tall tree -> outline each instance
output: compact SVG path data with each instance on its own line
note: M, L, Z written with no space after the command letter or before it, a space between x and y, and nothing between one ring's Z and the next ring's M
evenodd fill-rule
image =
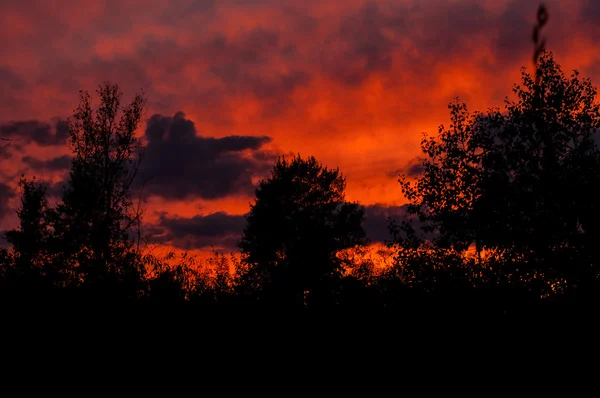
M19 181L21 205L17 213L20 223L18 228L6 232L6 239L12 246L13 264L12 262L9 278L15 284L17 279L29 285L33 289L39 289L43 280L49 285L59 283L58 275L52 267L48 246L50 241L51 231L48 222L48 214L49 210L46 197L47 183L36 181L34 176L34 180L27 180L23 178Z
M329 169L320 164L313 156L303 160L299 155L290 161L284 158L278 159L270 178L261 181L256 191L256 199L251 208L241 242L242 258L247 267L242 278L246 284L268 296L273 294L278 302L298 306L332 304L333 294L342 274L342 261L336 254L341 250L365 243L365 233L362 227L364 211L358 204L345 202L345 179L337 169Z
M418 214L428 232L435 231L435 244L462 252L475 242L478 252L483 249L494 250L507 258L528 278L551 276L553 280L569 279L571 285L581 285L584 279L591 280L590 265L599 261L593 242L598 238L599 211L593 200L595 187L600 181L600 155L593 139L600 124L600 107L596 100L596 89L588 79L580 79L577 71L567 78L550 53L543 51L538 61L536 79L523 69L521 85L515 85L516 100L506 100L505 110L493 109L484 114L470 114L464 105L457 102L450 105L452 122L449 129L441 127L437 138L426 138L422 141L424 174L414 183L404 176L400 178L403 191L410 202L410 213Z
M143 94L137 94L129 105L121 107L122 93L118 86L106 82L97 89L100 104L96 109L92 109L91 98L87 91L80 91L80 103L69 120L69 143L74 155L69 176L69 181L63 193L62 202L58 205L54 216L55 246L62 257L65 266L72 269L77 280L86 285L96 285L100 282L112 280L135 280L140 277L141 267L134 244L132 228L141 220L131 197L131 188L142 158L141 143L135 134L144 113L146 99Z

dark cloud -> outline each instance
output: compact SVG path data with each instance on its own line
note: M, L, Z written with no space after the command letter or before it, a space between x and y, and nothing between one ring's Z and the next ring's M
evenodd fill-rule
M55 201L57 201L61 198L68 183L67 181L57 181L59 182L52 183L48 183L48 187L46 192L49 198Z
M165 243L184 250L201 249L205 249L211 247L219 248L231 251L237 250L237 245L246 222L245 216L239 215L230 215L224 212L217 212L204 216L198 215L191 218L180 218L176 217L172 218L165 216L161 219L160 223L154 228L150 235L151 239L159 243Z
M196 22L197 28L199 17L210 17L214 15L214 9L216 4L216 0L188 0L184 1L173 1L168 3L168 7L153 7L159 12L153 13L151 20L156 24L163 24L169 26L180 26L184 23L189 22ZM139 14L140 4L136 2L132 2L120 0L104 0L104 12L101 18L95 21L96 26L98 31L111 35L123 35L136 28L136 24L131 22L135 19L135 15Z
M22 157L22 161L30 167L36 171L60 171L68 169L70 166L72 158L68 154L48 160L41 160L30 156L26 156Z
M437 3L430 6L420 2L378 4L367 2L363 7L343 17L339 26L326 40L321 59L323 68L336 80L351 86L361 85L370 75L391 72L398 70L398 75L407 75L411 78L422 78L421 83L424 87L434 83L427 80L432 78L431 70L443 59L451 60L464 56L466 68L475 61L468 56L482 46L477 40L484 40L498 61L493 64L484 58L478 61L485 63L485 67L491 70L502 70L507 63L528 54L532 48L531 37L532 22L530 17L535 14L538 4L526 4L511 1L502 12L491 11L478 2L459 2Z
M349 85L360 85L371 73L390 70L392 63L392 52L394 48L394 42L382 32L384 16L380 12L379 7L372 2L363 7L359 13L350 15L343 20L339 29L333 37L339 38L345 44L342 54L337 54L326 49L322 50L327 63L332 63L330 73L334 79L340 80Z
M44 67L40 72L36 80L36 84L41 85L49 85L56 86L62 92L76 94L78 90L83 88L80 84L80 78L83 77L81 67L77 68L72 60L55 55L54 57L48 57L48 59L44 60ZM77 96L73 95L73 99L76 100Z
M177 53L181 53L184 49L179 46L176 41L171 38L165 37L157 38L149 36L151 37L145 37L137 48L137 54L142 60L147 61L162 55L171 57L176 56ZM172 70L167 71L172 73ZM181 65L177 66L181 68Z
M10 200L15 197L15 189L8 185L4 183L0 182L0 218L2 218L14 210L9 205Z
M290 27L292 27L294 32L308 36L317 34L316 30L319 28L320 22L319 18L309 15L310 10L306 7L303 7L302 4L294 6L290 4L282 4L282 10L288 22Z
M365 206L365 219L363 226L368 238L373 242L383 243L390 239L388 227L390 218L395 221L400 222L406 215L406 206L391 206L391 207L375 204L377 205Z
M0 231L0 248L9 250L8 249L10 248L10 244L7 239L6 240L5 233L8 231Z
M32 142L42 146L58 146L63 145L67 142L68 134L68 126L66 121L61 119L55 118L49 123L34 120L10 122L0 126L0 137L15 140L14 145L20 148L21 146Z
M416 178L422 175L425 170L423 163L424 158L420 157L415 157L408 161L404 166L389 173L388 172L388 176L393 177L398 177L403 174L409 178Z
M421 159L418 159L419 161L414 163L408 165L406 169L406 173L408 177L417 177L424 173L425 169L425 168L421 162L420 162Z
M205 55L210 56L214 65L240 65L263 64L267 62L271 56L275 55L280 47L280 36L276 31L259 28L250 31L245 34L238 40L232 40L224 35L219 35L204 44Z
M596 0L583 0L581 8L581 16L583 20L588 22L592 22L596 24L600 21L600 3Z
M198 136L193 122L180 111L173 117L154 115L149 119L145 135L147 142L144 160L140 169L140 180L147 181L146 188L152 194L170 199L182 199L197 197L212 199L237 194L250 194L255 190L251 179L255 176L263 176L272 166L275 154L270 155L261 149L263 145L271 141L269 136L231 136L216 138Z
M25 88L25 81L18 76L12 69L5 67L0 67L0 90L4 93L9 90L21 90Z
M294 71L286 74L280 74L271 79L256 78L247 80L247 83L250 88L249 90L258 98L263 99L272 98L281 99L294 91L298 87L306 86L310 82L310 77L306 72L300 71Z
M424 232L422 229L422 224L416 215L408 213L408 205L398 206L388 206L377 204L365 207L365 219L363 226L368 237L373 242L377 242L384 243L391 238L389 231L390 220L399 225L404 221L408 221L416 231L418 235L427 240L432 239L436 236L437 232ZM401 236L406 236L404 232L400 231Z
M18 111L24 104L20 94L26 87L26 83L16 72L9 68L0 66L0 94L0 107L9 114L13 111Z
M283 58L292 61L297 56L296 47L293 43L283 43L278 32L264 29L254 29L235 40L229 39L223 35L217 36L203 45L203 51L205 58L210 60L209 70L223 84L223 88L230 94L244 94L249 93L262 101L276 100L276 102L269 102L270 107L285 102L291 93L299 87L308 85L311 77L306 71L292 69L287 72L280 72L267 69L269 73L265 73L265 67L278 58ZM276 110L276 112L281 111L281 106Z
M174 24L191 15L197 15L200 13L205 14L209 13L212 15L216 5L216 0L194 0L190 2L175 2L171 3L167 11L160 16L160 20L168 24Z
M453 54L455 50L466 49L469 41L488 29L494 29L497 22L496 17L491 13L479 2L459 2L455 3L444 3L425 9L418 6L407 6L406 15L414 15L415 19L410 23L399 26L400 33L409 33L409 29L412 30L412 35L421 51L428 51L443 57ZM421 22L423 26L418 26L416 22ZM392 21L388 19L388 24Z
M155 243L168 244L184 250L205 249L211 246L233 251L237 250L237 246L247 220L244 215L231 215L224 212L217 212L205 216L199 215L189 218L171 217L163 216L159 224L148 229L150 237ZM368 238L373 242L383 243L390 238L388 227L390 219L400 223L406 216L406 206L388 206L375 204L377 205L365 206L365 219L363 225Z
M499 64L505 65L513 59L532 54L533 48L532 36L533 24L531 16L535 14L538 5L531 4L531 7L524 7L516 2L507 4L506 9L496 24L498 32L492 42L493 50L499 60ZM543 31L543 36L546 36L548 28ZM497 64L496 68L502 67Z

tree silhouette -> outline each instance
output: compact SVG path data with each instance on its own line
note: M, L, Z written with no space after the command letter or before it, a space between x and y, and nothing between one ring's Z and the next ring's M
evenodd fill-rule
M89 94L80 90L80 103L69 121L70 148L74 151L68 183L64 191L62 200L53 213L54 240L53 244L63 266L71 271L76 282L85 286L101 286L105 283L126 282L134 285L141 276L141 263L132 238L133 228L140 220L140 214L132 202L130 189L141 160L141 142L134 134L144 114L145 99L143 94L137 94L131 103L124 107L120 106L122 94L118 86L106 82L96 90L100 100L100 106L93 111Z
M48 293L48 289L60 284L59 272L52 267L52 262L49 256L49 244L51 240L51 231L48 222L48 214L49 210L46 197L47 184L43 182L21 178L19 182L21 201L21 206L17 213L20 220L19 228L7 231L5 235L8 242L12 244L11 261L4 265L4 279L11 282L8 287L14 293L19 289L19 293L31 296L37 293Z
M341 250L365 243L365 233L361 224L365 213L358 204L345 202L345 179L337 169L329 169L320 164L313 156L303 160L299 155L290 161L280 157L274 167L270 178L261 181L256 191L256 199L251 208L241 242L242 258L245 265L241 277L244 287L260 292L263 298L273 299L281 305L304 306L318 306L335 303L334 293L342 276L342 260L335 255Z
M19 268L24 270L25 267L40 268L42 263L46 258L44 252L46 251L50 233L47 221L47 216L48 208L46 196L47 184L43 182L31 181L21 178L18 185L21 189L21 206L17 213L20 221L20 225L18 229L14 229L6 232L6 239L12 244L15 256L18 260L17 262L22 264Z
M422 142L424 173L415 183L403 175L400 179L403 191L410 202L409 212L419 216L425 232L434 234L432 241L437 247L453 249L460 254L473 244L478 254L485 250L503 258L505 264L513 264L514 269L504 271L518 275L517 279L529 281L544 279L551 281L554 291L568 280L569 285L575 286L594 279L591 265L599 262L593 242L598 238L598 210L594 203L594 188L600 181L600 156L594 142L594 135L600 125L600 108L596 101L596 89L588 79L580 79L577 70L567 79L550 53L544 51L537 62L537 80L523 69L521 85L514 86L515 101L506 100L505 110L492 109L486 113L469 113L465 105L457 102L450 104L451 124L449 129L440 126L438 138L425 137ZM406 223L402 228L406 232L412 232Z

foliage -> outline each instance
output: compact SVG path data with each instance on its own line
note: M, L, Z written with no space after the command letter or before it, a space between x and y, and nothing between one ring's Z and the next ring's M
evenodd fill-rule
M597 240L598 210L594 203L594 187L600 180L600 156L593 137L600 124L600 108L596 101L596 89L588 79L580 79L577 70L567 79L549 52L544 52L539 59L536 80L523 69L521 85L514 86L515 100L506 100L505 110L491 109L485 114L468 112L466 106L457 102L450 104L451 124L448 130L441 125L437 139L425 137L422 142L424 173L415 183L403 175L400 179L403 191L410 202L409 212L419 216L424 232L435 234L431 241L436 247L461 253L474 246L477 255L487 251L505 259L505 263L516 265L514 269L503 269L507 274L520 273L519 281L527 274L530 281L543 275L553 281L564 278L570 279L573 285L579 284L583 272L588 272L590 263L596 266L598 259L592 241ZM398 227L406 233L411 232L410 224Z
M93 110L88 92L80 92L80 103L69 122L70 146L73 152L69 181L63 193L62 201L55 209L52 220L55 239L54 246L64 266L72 270L76 276L77 283L92 284L102 281L119 281L135 284L142 272L139 259L131 234L135 225L140 222L141 215L132 202L130 189L141 160L141 144L135 133L143 117L145 100L143 94L137 94L130 104L120 108L122 94L117 85L106 83L97 90L100 101L99 107Z
M341 260L335 255L341 250L365 243L365 234L361 224L364 216L364 211L358 204L345 202L345 179L337 169L330 169L320 164L313 156L303 160L299 155L291 160L280 158L274 167L270 178L261 181L256 191L256 199L251 208L241 242L242 257L248 268L243 276L244 282L255 290L276 295L279 301L301 306L311 301L325 301L332 300L331 294L342 275L343 269Z
M21 206L17 212L20 222L19 228L7 231L4 236L12 246L11 254L7 253L3 258L7 260L4 266L4 272L3 279L11 281L10 289L19 289L30 293L37 290L46 290L61 281L60 271L54 267L49 254L49 245L51 238L51 230L48 221L48 215L49 209L46 197L47 183L34 180L28 180L23 177L19 180Z

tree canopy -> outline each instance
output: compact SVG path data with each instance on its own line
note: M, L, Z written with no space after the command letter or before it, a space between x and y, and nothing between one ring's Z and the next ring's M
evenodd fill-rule
M485 113L469 113L465 104L456 101L450 104L451 123L449 128L440 127L438 137L424 137L422 144L424 174L415 182L404 175L400 179L403 191L410 202L410 212L419 216L424 232L434 233L433 241L437 246L463 252L473 246L478 253L485 250L516 262L518 270L530 279L544 275L555 280L569 279L573 285L580 284L579 277L598 261L592 242L597 239L598 211L594 203L594 188L600 180L600 155L594 138L600 123L600 107L596 100L596 90L589 79L581 79L577 71L566 77L550 52L543 52L539 59L536 78L523 69L521 83L513 88L516 99L506 99L504 110L492 109Z
M302 158L298 155L292 159L279 158L272 171L271 177L260 182L256 192L256 199L250 210L240 245L243 259L249 265L244 277L247 283L267 294L275 294L279 299L299 305L313 301L330 300L343 271L341 260L335 255L341 250L365 243L365 233L361 225L365 211L356 203L346 203L344 193L346 181L337 169L329 169L318 162L314 157Z

